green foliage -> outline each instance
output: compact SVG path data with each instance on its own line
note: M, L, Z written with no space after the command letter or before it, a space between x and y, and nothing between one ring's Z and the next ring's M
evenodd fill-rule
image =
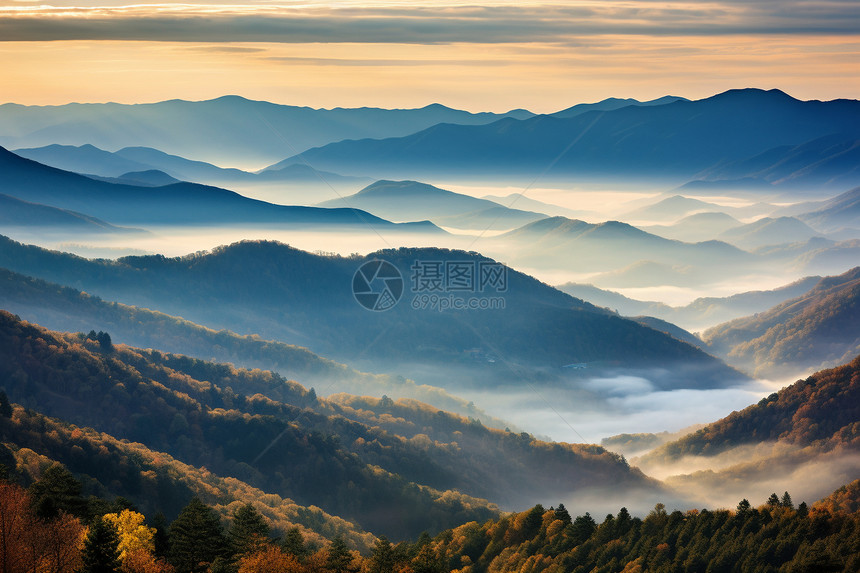
M60 512L65 512L82 518L86 513L87 502L81 495L82 485L66 468L59 464L54 464L46 470L41 477L30 486L29 490L35 514L44 519L53 519L59 516Z
M632 517L623 509L615 516L609 515L598 527L588 515L576 517L570 526L559 527L553 511L546 512L539 528L527 534L522 528L538 508L479 525L471 523L443 533L421 548L422 560L430 564L436 551L452 570L466 564L471 573L580 573L603 572L705 573L710 572L786 573L792 571L857 571L860 566L860 514L835 514L821 510L809 514L779 505L761 513L742 502L743 511L709 510L668 513L660 503L644 520Z
M345 542L341 536L336 536L331 542L326 553L326 568L333 573L353 573L357 570L352 563L353 556Z
M118 533L112 525L100 518L96 518L90 525L83 545L82 556L82 567L79 573L119 573L121 566Z
M292 527L286 532L280 544L282 549L286 552L301 560L308 555L309 551L305 544L304 537L299 529L295 527Z
M396 561L394 548L390 542L385 536L381 536L377 541L371 552L369 560L369 569L370 573L394 573Z
M232 515L232 522L228 532L228 537L231 550L235 555L242 555L252 552L260 547L268 541L270 531L268 523L254 506L248 503L235 510Z
M0 390L0 416L7 418L11 418L13 411L7 395L5 391Z
M223 555L227 544L218 515L208 506L201 502L198 498L194 497L169 527L169 555L171 563L176 567L177 573L204 573L215 559Z

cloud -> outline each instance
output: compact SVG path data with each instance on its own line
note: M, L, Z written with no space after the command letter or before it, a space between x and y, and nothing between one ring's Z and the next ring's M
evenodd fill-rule
M573 5L514 6L510 5L461 6L329 7L294 8L263 5L242 6L209 4L191 5L167 4L106 7L70 7L20 6L0 8L0 39L11 41L88 40L138 40L184 42L377 43L434 44L457 43L537 43L574 42L583 36L608 35L698 36L795 34L804 35L859 35L860 15L852 2L759 1L744 3L731 0L704 4L688 2L666 3L641 0L634 2L583 2Z

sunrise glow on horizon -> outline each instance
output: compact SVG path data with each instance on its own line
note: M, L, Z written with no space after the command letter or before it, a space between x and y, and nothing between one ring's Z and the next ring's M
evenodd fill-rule
M501 111L522 107L545 113L613 96L647 100L670 94L695 99L740 87L778 88L800 99L858 98L860 85L860 12L851 2L794 2L720 0L706 3L631 0L600 2L374 2L285 2L242 5L226 2L54 2L49 6L30 1L0 1L0 102L41 105L87 102L145 103L177 98L201 101L229 94L279 103L315 107L420 107L435 102L472 111Z

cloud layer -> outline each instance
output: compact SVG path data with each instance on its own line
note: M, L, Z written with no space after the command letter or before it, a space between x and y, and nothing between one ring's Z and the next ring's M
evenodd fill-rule
M375 7L308 5L301 7L258 5L239 6L223 4L159 4L124 6L88 6L84 4L50 7L23 4L0 5L0 39L7 41L95 40L127 40L183 42L362 43L434 44L449 43L569 43L588 36L606 35L641 36L798 35L860 35L860 14L854 2L842 1L817 2L766 0L747 2L727 0L699 3L685 2L669 3L636 0L534 5L506 3L480 6L420 3L407 6L392 2Z

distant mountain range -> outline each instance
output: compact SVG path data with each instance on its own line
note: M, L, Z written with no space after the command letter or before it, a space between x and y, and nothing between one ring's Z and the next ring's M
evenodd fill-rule
M544 214L505 207L495 202L453 192L423 183L412 181L377 181L353 195L320 203L319 207L334 208L350 207L365 210L392 221L410 221L427 219L441 226L465 229L511 229L547 217Z
M690 330L697 331L737 318L764 311L785 301L802 295L816 286L821 280L821 276L809 276L774 290L745 292L725 297L701 297L686 305L673 307L660 302L635 300L610 290L605 290L587 284L565 283L556 288L595 305L612 309L626 316L637 316L646 315L662 319Z
M719 236L724 232L743 225L739 220L723 212L706 211L688 215L670 225L642 225L638 227L644 231L667 238L687 242L698 242L711 240Z
M682 101L650 106L631 105L608 111L596 110L569 117L539 116L527 119L506 118L487 125L472 126L440 124L406 137L340 142L311 149L280 164L306 161L318 168L357 175L392 178L455 174L497 179L514 176L568 176L572 174L582 177L644 177L681 183L719 165L748 158L781 146L796 145L836 133L860 138L860 102L851 100L799 101L778 90L741 89L694 101Z
M663 96L663 97L643 102L632 98L608 98L596 103L589 103L579 104L549 115L560 118L568 118L577 116L590 111L611 111L630 106L650 106L663 105L680 101L690 101L685 98L674 96Z
M493 265L497 263L475 253L437 249L403 249L382 251L363 257L340 258L314 255L273 242L244 242L217 249L210 254L170 259L159 256L122 258L116 261L88 260L4 240L0 249L0 267L73 287L110 300L156 309L218 329L223 328L305 346L321 354L361 367L363 360L373 361L373 371L404 373L420 382L446 387L473 384L480 388L509 382L519 384L525 379L560 377L564 364L590 362L592 368L641 369L660 368L665 374L654 384L668 387L693 383L697 386L724 386L744 378L738 373L699 350L666 335L573 298L513 269L507 269L504 292L443 292L441 296L494 297L505 302L490 310L441 310L429 305L421 310L421 287L414 288L415 265L429 264ZM389 261L403 276L404 300L387 312L372 312L359 305L352 293L353 278L362 264L378 259ZM684 374L686 367L696 368L695 379ZM476 360L475 355L496 358Z
M195 161L147 147L127 147L114 152L109 152L88 144L79 146L53 144L39 148L17 149L15 154L49 166L86 175L110 178L120 178L119 183L135 183L134 179L128 177L129 172L134 173L160 171L178 180L240 188L253 188L269 184L317 186L324 184L347 184L356 186L368 181L364 178L350 177L328 172L317 171L304 164L295 164L279 169L255 173L233 168L223 168L201 161ZM161 185L178 182L164 180Z
M856 110L849 112L846 108L848 123L845 129L833 129L831 133L822 133L822 137L799 143L789 142L766 150L752 157L717 165L698 174L711 189L741 189L752 190L797 189L811 192L819 189L840 190L855 186L860 182L860 142L853 121L857 114Z
M749 250L764 246L806 241L814 237L819 237L823 235L800 220L792 217L764 217L752 223L737 226L726 230L719 234L716 238Z
M209 224L266 223L278 225L324 225L361 226L372 225L389 228L406 228L433 232L439 230L429 223L414 225L396 225L365 212L352 209L327 209L277 205L248 198L228 190L191 183L178 183L157 187L109 183L47 166L18 156L0 147L0 187L7 194L26 201L84 213L113 223L126 224Z
M613 271L634 264L643 272L650 273L643 265L656 267L653 279L667 278L664 272L666 266L687 267L692 271L704 273L702 280L709 274L724 272L726 264L734 272L743 271L757 259L754 255L723 242L715 241L688 243L663 238L619 221L609 221L594 224L562 217L553 217L540 220L496 237L485 239L481 248L486 252L503 252L509 262L529 268L551 266L584 272ZM708 261L708 268L702 267L701 261Z
M91 144L104 149L115 150L131 146L152 147L173 154L223 165L264 166L309 148L347 139L379 138L404 136L441 123L458 124L486 124L505 117L526 118L535 115L525 110L514 110L505 114L481 113L474 114L435 104L418 109L392 110L373 108L336 108L330 110L281 105L234 96L196 102L173 100L150 104L71 104L56 106L25 106L14 104L0 105L0 144L7 148L40 147L53 144L74 145Z
M841 275L823 278L813 289L800 296L786 301L766 311L725 323L708 330L702 336L711 350L736 365L758 376L775 377L832 366L849 360L860 352L860 266Z
M798 218L818 229L828 230L835 233L842 231L847 227L852 228L856 233L860 226L860 187L856 187L829 200L807 206L808 211L799 215Z

